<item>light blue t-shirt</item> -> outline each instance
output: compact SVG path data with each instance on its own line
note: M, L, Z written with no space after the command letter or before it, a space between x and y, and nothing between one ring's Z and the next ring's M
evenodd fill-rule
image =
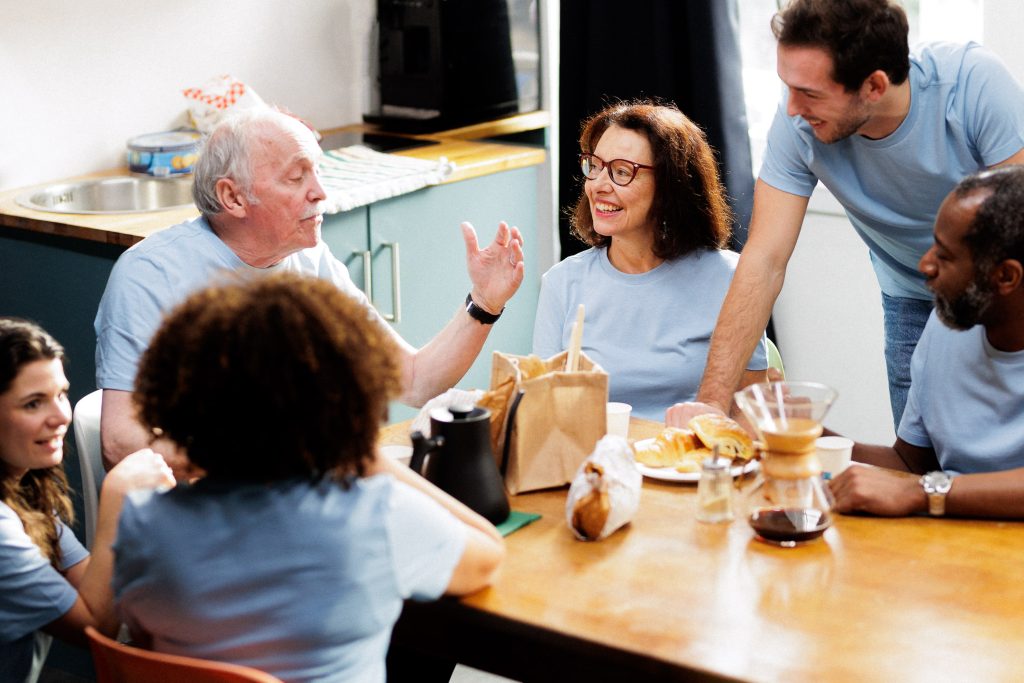
M579 303L586 305L582 350L609 374L609 400L629 403L636 416L663 422L666 409L678 402L691 401L695 398L706 363L710 338L739 257L735 252L700 249L641 274L623 274L610 263L606 248L592 248L557 263L543 277L534 330L533 352L544 359L568 348ZM766 342L763 336L747 367L754 370L767 369Z
M434 599L442 595L464 550L467 536L463 524L425 495L385 474L354 481L347 491L334 481L315 484L296 480L269 485L227 485L206 480L162 494L136 493L126 500L115 546L114 592L119 614L133 631L150 633L156 651L252 666L288 681L383 681L390 634L405 598Z
M78 596L77 590L55 569L25 532L22 522L9 506L0 501L0 681L6 682L34 681L50 643L50 637L37 630L58 619L71 609ZM87 559L88 553L67 526L58 521L62 572Z
M299 273L329 280L346 293L358 298L373 312L362 292L352 283L346 267L334 257L325 243L293 254L272 267L256 268L245 264L213 231L205 219L201 217L156 233L133 246L119 257L108 280L94 323L97 341L95 362L98 388L132 391L138 362L165 314L192 293L235 275L255 276L284 272Z
M910 62L911 105L906 118L892 134L876 141L857 135L829 145L817 141L810 126L799 116L787 116L788 95L784 95L770 130L760 179L776 188L792 194L809 197L819 179L843 206L854 228L867 244L881 289L888 295L928 300L932 298L916 265L932 243L932 226L942 200L964 176L1004 161L1024 147L1024 92L997 57L977 44L931 43L922 46Z
M911 384L906 408L898 432L899 437L912 445L934 449L942 470L956 474L1000 471L1024 467L1024 351L1005 352L995 349L989 342L982 324L965 331L956 331L943 324L934 311L927 323L913 356L911 366Z

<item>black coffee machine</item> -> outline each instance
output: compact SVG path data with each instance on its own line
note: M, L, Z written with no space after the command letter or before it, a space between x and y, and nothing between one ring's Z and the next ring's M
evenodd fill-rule
M378 23L380 110L364 117L368 122L377 123L385 129L406 132L428 132L451 128L537 109L539 105L539 26L537 16L537 0L378 0Z

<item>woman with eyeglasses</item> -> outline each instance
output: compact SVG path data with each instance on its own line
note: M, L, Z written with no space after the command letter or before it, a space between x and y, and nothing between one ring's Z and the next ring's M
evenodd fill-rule
M160 456L147 449L127 457L104 478L93 556L77 541L69 526L72 521L72 504L62 464L64 440L71 418L61 345L33 322L0 316L0 682L35 681L53 636L85 646L84 626L91 625L109 634L116 630L111 591L112 556L110 550L123 497L128 490L174 484L172 474Z
M662 421L669 406L694 399L704 369L711 335L739 256L725 248L731 233L731 216L713 153L702 131L675 107L644 102L614 103L584 122L580 139L583 190L570 218L574 235L592 247L555 265L543 277L533 340L533 352L545 358L567 348L579 303L586 305L582 350L609 373L609 400L630 403L635 416ZM766 380L766 342L763 337L749 363L742 384Z

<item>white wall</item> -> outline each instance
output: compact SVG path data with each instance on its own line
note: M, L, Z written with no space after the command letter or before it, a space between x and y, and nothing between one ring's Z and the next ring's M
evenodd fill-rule
M840 396L826 421L827 426L864 442L891 444L896 436L891 421L883 352L882 316L879 290L863 244L829 195L815 195L796 250L788 269L786 283L774 309L774 317L788 378L821 381L837 387ZM1017 0L985 0L983 21L984 43L1004 60L1019 81L1024 82L1024 49L1018 37L1024 23L1024 4Z
M202 84L215 75L230 73L249 85L268 102L287 107L319 128L360 121L370 90L370 33L375 14L375 0L304 0L295 3L276 0L79 0L34 0L27 2L2 1L0 26L0 190L123 165L126 139L139 134L164 130L185 123L186 102L180 90Z

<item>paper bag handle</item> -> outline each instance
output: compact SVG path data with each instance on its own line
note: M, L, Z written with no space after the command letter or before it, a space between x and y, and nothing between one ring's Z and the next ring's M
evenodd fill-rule
M501 475L504 479L506 475L510 453L511 438L515 417L520 403L525 393L524 391L519 390L514 398L508 411L502 457L500 468Z

